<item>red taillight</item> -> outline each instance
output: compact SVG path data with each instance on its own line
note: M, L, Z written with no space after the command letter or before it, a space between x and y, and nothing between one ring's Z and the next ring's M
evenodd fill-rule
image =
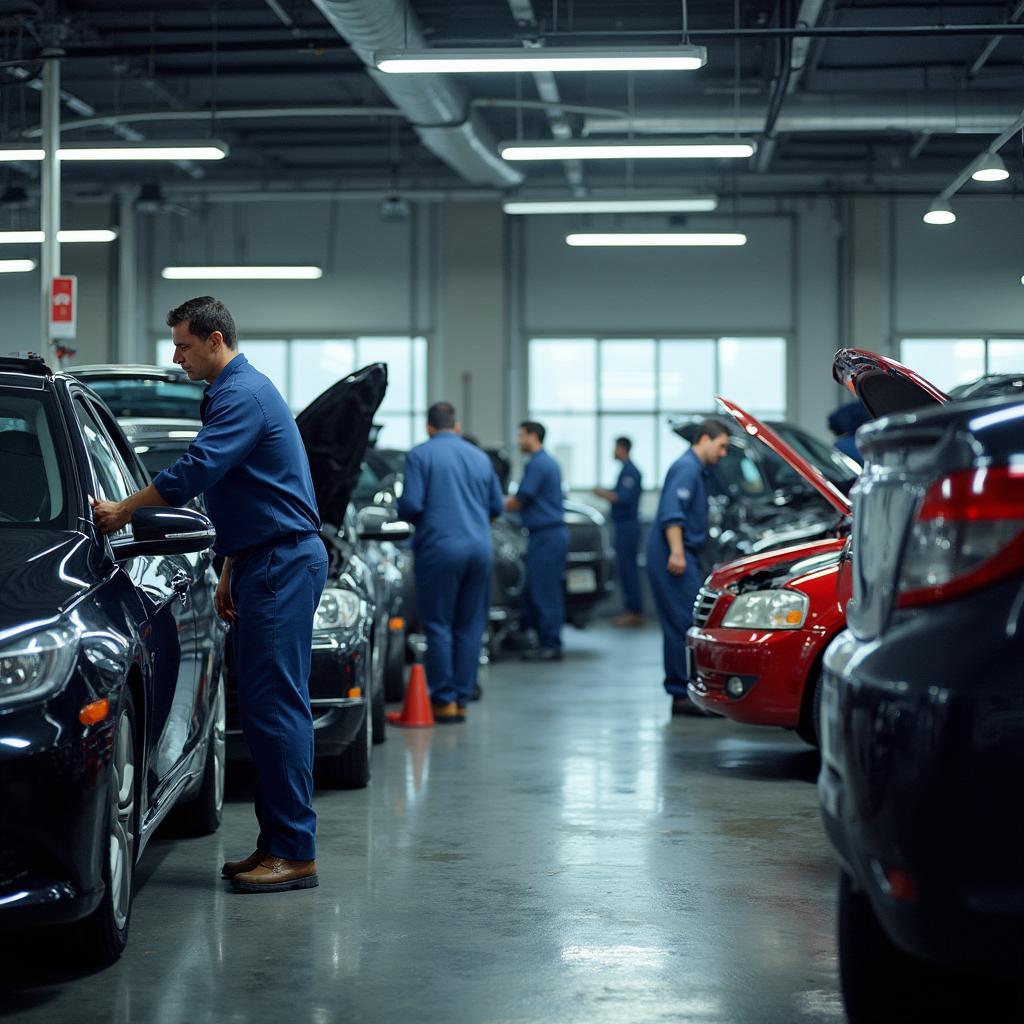
M899 604L904 607L947 600L1024 572L1024 466L1002 466L963 471L939 479L928 490L919 509L904 555L901 575Z

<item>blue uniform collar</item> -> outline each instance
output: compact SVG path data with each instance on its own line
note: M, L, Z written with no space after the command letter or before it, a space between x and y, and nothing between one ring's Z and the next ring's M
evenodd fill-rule
M431 441L446 437L459 438L462 436L452 430L448 430L444 431L440 431L432 436L427 440Z
M700 471L703 475L707 475L709 468L701 461L691 447L684 455L684 458L690 457L696 462Z
M209 398L213 396L227 381L232 375L242 369L248 362L244 354L239 353L220 372L212 384L208 385L205 391L205 396Z

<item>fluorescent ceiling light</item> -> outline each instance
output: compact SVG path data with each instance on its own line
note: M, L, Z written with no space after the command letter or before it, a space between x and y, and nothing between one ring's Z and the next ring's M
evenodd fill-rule
M62 243L109 242L116 240L118 232L108 229L67 230L58 230L58 241ZM44 241L44 233L40 230L22 230L20 231L0 231L0 244L38 244Z
M923 219L925 223L935 225L947 225L956 222L956 216L950 205L946 202L940 201L935 201L924 215Z
M169 266L162 269L162 278L170 280L219 279L224 280L314 280L322 277L322 268L315 266Z
M43 149L8 144L0 145L0 162L33 161L43 161L45 154Z
M710 212L717 208L718 200L716 196L693 196L666 198L551 200L506 200L503 205L504 213L511 215L528 215L630 213Z
M974 180L982 182L996 182L1005 180L1009 178L1009 173L1001 157L995 153L986 153L979 160L972 174Z
M569 234L566 239L568 245L576 247L604 247L609 246L628 247L727 246L744 246L747 241L747 235L740 233L703 233L687 232L623 233L579 233Z
M8 260L0 260L0 273L12 273L29 272L35 269L37 265L36 261L32 259L10 259Z
M746 139L675 139L654 141L630 140L601 141L579 140L568 143L557 141L504 142L500 146L500 154L507 161L523 161L609 159L626 159L749 158L756 152L756 142Z
M72 144L58 148L58 158L63 162L82 162L180 160L223 160L228 154L228 145L218 140L202 140L185 142L171 141L156 142L152 141L133 143L129 142L113 143ZM44 149L13 146L0 146L0 162L25 161L42 161L45 157Z
M514 73L556 71L570 72L695 70L705 66L707 59L707 48L698 46L680 46L669 48L530 48L439 49L397 51L375 53L374 61L379 71L392 74L454 73Z

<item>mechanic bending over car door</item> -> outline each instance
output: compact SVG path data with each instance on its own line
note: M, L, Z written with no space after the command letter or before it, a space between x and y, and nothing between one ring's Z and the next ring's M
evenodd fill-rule
M276 387L237 351L235 324L227 308L213 296L191 299L168 314L175 349L174 358L192 380L208 381L201 407L202 428L179 461L156 476L150 486L120 502L94 502L94 516L99 531L106 534L128 524L135 509L146 506L183 505L202 492L217 532L216 552L226 557L215 599L218 615L233 622L240 717L257 776L256 814L260 828L256 851L244 860L223 865L223 874L241 892L269 892L317 886L315 855L316 816L312 806L314 737L308 685L311 662L313 618L326 580L327 559L307 456L292 414Z
M656 517L649 533L646 548L647 570L663 635L664 651L665 689L672 697L672 714L703 714L687 698L686 633L692 623L692 609L704 576L699 563L699 553L707 538L708 520L707 470L725 456L728 450L729 436L726 426L718 420L708 419L700 425L694 443L667 471Z
M562 658L561 630L565 616L563 577L570 541L568 528L565 524L560 470L557 463L544 449L545 428L535 421L525 421L519 425L519 448L530 457L516 495L504 499L507 511L521 511L523 525L529 532L525 561L526 575L523 597L523 625L537 632L539 646L523 653L524 660L555 661Z
M414 537L416 598L427 636L426 671L435 719L440 723L462 722L476 686L482 640L488 615L492 550L490 522L502 514L502 490L490 459L484 452L462 437L454 408L449 402L437 402L428 410L427 429L430 440L413 448L405 457L403 490L398 503L398 516L416 524Z
M642 475L631 459L632 442L627 436L616 438L613 457L622 464L615 489L596 488L594 494L610 502L616 560L624 604L624 611L615 621L615 625L622 627L635 627L643 625L643 597L638 565L639 538L640 534L639 505L642 494Z

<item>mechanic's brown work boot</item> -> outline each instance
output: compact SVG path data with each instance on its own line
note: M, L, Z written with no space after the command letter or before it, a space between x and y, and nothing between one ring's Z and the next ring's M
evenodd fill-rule
M466 718L466 713L464 708L460 707L457 703L431 700L431 704L434 718L436 723L440 724L459 723L465 722Z
M247 893L266 892L277 892L314 887L318 885L316 861L292 861L273 856L266 856L254 869L234 875L232 882L235 891Z
M222 867L222 877L227 878L232 878L238 874L252 870L258 866L263 859L267 856L265 852L257 849L253 853L243 860L234 862L226 862Z

